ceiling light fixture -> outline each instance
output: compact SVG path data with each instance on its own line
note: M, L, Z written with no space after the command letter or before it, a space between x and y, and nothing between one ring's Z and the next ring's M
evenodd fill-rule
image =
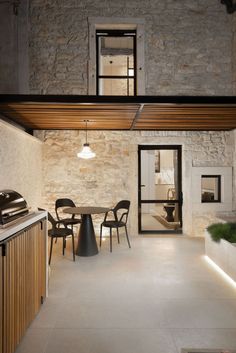
M88 120L85 120L86 126L86 131L85 129L86 135L86 142L85 142L81 151L82 152L77 153L77 157L79 158L86 159L90 159L95 157L96 155L91 149L88 142L87 141L87 126Z

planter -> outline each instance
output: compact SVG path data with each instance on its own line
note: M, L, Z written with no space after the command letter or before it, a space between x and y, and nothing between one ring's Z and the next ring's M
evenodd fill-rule
M205 252L208 257L213 261L227 274L235 281L236 281L236 245L235 243L231 243L223 239L220 240L220 242L216 242L211 239L211 236L207 230L205 232Z

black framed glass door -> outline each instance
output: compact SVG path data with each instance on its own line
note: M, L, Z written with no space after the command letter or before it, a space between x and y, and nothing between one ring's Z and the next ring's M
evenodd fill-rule
M140 233L182 233L182 150L180 145L138 145L138 221Z
M137 94L136 79L136 30L103 30L96 30L96 79L97 95L110 95L133 96Z

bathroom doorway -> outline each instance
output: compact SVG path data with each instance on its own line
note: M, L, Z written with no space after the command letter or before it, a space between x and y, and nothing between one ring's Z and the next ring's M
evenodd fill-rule
M182 150L180 145L138 145L138 219L139 233L182 233Z

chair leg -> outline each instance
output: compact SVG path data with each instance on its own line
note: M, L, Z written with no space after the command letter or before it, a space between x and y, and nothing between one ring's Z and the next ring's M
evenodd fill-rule
M119 235L119 231L117 226L116 231L117 229L117 235L118 243L120 243Z
M101 248L102 240L102 225L101 223L100 230L100 243L99 244Z
M131 248L130 242L129 239L127 230L127 226L125 224L125 228L126 236L129 248Z
M110 228L110 252L112 252L112 228Z
M74 241L74 234L72 234L72 245L73 257L73 261L75 261L75 254Z
M57 243L58 238L56 236L55 243ZM60 229L61 225L60 222L58 226ZM59 222L59 219L58 220Z
M63 237L62 239L62 243L63 257L65 253L65 237Z
M51 237L50 249L49 262L49 266L51 262L52 253L53 241L53 237Z

